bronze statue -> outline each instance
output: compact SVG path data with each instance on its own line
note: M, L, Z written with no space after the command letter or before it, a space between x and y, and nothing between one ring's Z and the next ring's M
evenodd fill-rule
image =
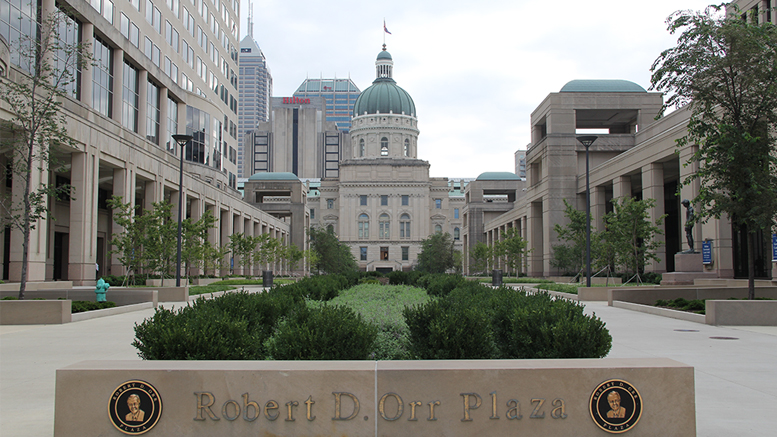
M695 220L694 210L688 199L683 199L681 203L686 209L686 219L685 228L686 238L690 249L682 253L695 253L694 246L694 241L692 231L694 226Z

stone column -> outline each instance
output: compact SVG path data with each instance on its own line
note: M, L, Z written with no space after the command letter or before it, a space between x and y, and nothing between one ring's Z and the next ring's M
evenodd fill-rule
M134 193L134 171L131 169L119 168L113 170L113 190L112 195L121 197L121 203L130 203L130 207L134 208L135 204ZM121 254L113 253L111 257L109 274L116 275L122 275L127 273L126 269L119 260ZM108 240L112 239L114 235L118 235L124 232L124 228L111 219L111 225L110 227L112 235L108 237ZM113 211L111 211L111 217L113 217Z
M527 221L527 235L530 236L529 245L531 250L529 258L529 270L528 275L534 277L543 277L543 255L544 251L543 244L543 228L542 199L538 201L531 202L529 208L529 215Z
M622 197L631 197L631 177L627 175L623 176L619 176L613 179L613 198L618 199Z
M655 199L655 206L648 211L648 218L654 225L658 218L664 215L664 175L663 164L654 162L642 167L642 196L644 200L651 199ZM661 245L655 252L660 261L652 261L646 266L646 270L658 273L666 272L666 262L665 231L665 225L663 223L657 226L665 233L655 235L654 240Z
M46 267L49 221L45 218L30 223L35 227L30 230L28 246L27 281L32 282L41 282L46 280ZM23 232L12 227L10 252L9 277L10 282L20 282L23 259ZM12 202L16 205L22 205L25 182L24 177L13 175ZM49 171L34 168L31 175L31 187L35 188L49 181ZM49 197L44 197L42 201L50 208Z
M97 207L97 194L99 179L99 158L93 153L73 152L71 156L71 183L74 191L70 201L69 226L69 232L68 279L72 281L74 285L94 285L96 277L96 252L97 220L98 216Z
M591 225L592 231L600 232L604 230L604 218L606 210L605 187L601 186L591 187Z

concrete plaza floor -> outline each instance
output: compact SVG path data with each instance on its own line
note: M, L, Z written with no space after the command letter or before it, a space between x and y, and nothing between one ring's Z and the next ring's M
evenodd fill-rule
M586 305L586 312L595 314L605 321L613 337L613 348L608 357L620 358L667 357L695 367L697 435L705 437L728 437L736 435L769 436L777 433L777 327L715 327L610 307L605 303L593 302ZM154 314L152 309L59 325L0 326L0 437L40 437L53 435L55 382L55 370L84 360L128 360L139 359L131 344L134 337L133 325ZM167 306L179 306L185 303L174 303Z

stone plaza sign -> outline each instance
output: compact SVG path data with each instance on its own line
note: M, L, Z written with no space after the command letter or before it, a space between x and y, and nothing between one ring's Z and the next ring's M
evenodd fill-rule
M630 436L695 436L695 404L693 368L668 359L577 359L565 360L319 362L237 361L97 361L83 362L57 371L55 436L110 436L133 435L164 436L405 436L410 435L441 436L501 435L596 436L626 433Z

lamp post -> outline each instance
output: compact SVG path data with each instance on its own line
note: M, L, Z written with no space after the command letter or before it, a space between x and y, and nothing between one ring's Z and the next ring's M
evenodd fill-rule
M580 136L576 139L586 148L586 286L591 288L591 250L590 246L591 226L590 199L590 192L589 151L590 146L595 142L598 137L596 136Z
M177 250L176 279L176 287L180 287L181 277L181 263L182 241L182 194L183 172L184 148L193 137L191 135L181 134L176 134L171 136L180 147L180 159L179 182L179 196L178 215Z

